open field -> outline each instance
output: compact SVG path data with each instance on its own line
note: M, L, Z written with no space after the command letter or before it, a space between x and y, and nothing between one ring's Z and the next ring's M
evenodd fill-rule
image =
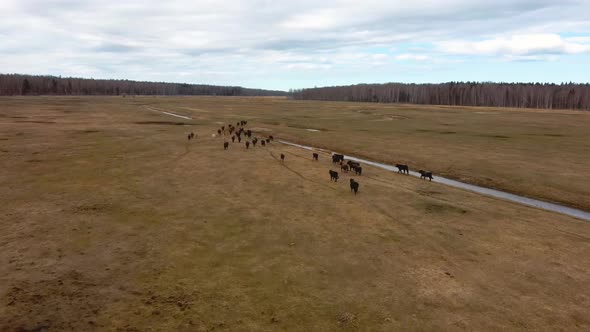
M329 181L328 170L333 167L325 153L314 163L310 152L273 143L270 147L246 149L237 143L224 152L221 138L210 136L222 122L249 120L249 127L285 138L384 161L401 161L474 182L588 208L588 158L590 115L573 112L554 113L517 111L437 109L365 104L298 102L268 98L1 98L0 108L0 330L103 330L260 331L289 330L590 330L590 223L365 166L359 195L350 194L345 173L337 184ZM191 121L147 110L148 106L194 117ZM187 143L186 133L196 131L198 140ZM278 160L279 154L286 153L284 165Z

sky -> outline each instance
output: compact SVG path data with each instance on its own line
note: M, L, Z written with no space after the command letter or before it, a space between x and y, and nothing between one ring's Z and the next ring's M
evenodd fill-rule
M590 81L590 0L366 0L360 1L274 0L223 1L195 0L108 0L94 1L72 0L0 0L0 73L13 73L225 85L284 90L312 87L366 83L400 82L431 83L454 81L553 82L574 82L585 83Z

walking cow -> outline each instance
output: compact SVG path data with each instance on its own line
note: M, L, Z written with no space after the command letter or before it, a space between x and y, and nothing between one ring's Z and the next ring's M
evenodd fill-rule
M355 195L356 195L358 191L359 187L359 183L354 180L355 179L350 179L350 183L351 193L353 190Z
M339 177L338 172L331 170L329 170L330 178L331 181L337 182L337 181Z
M420 173L420 178L423 179L429 178L431 182L433 178L432 172L430 171L419 170L418 172Z
M398 168L398 173L402 173L409 174L409 169L408 165L402 164L398 164L394 165Z

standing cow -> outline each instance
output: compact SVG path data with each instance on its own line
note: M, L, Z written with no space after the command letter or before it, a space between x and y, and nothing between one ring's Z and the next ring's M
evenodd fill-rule
M229 143L228 142L224 142L224 150L227 150L229 146Z
M314 153L312 154L313 160L318 161L319 156L318 153Z

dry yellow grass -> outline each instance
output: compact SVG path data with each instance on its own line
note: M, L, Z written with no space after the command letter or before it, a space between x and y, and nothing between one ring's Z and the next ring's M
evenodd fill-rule
M234 144L224 152L221 138L210 137L219 123L247 119L251 127L271 128L276 133L305 141L317 140L313 134L286 125L307 126L285 100L234 98L20 98L0 100L0 246L0 330L186 330L270 331L279 330L589 330L590 295L586 287L590 282L590 223L365 166L359 195L350 194L345 174L338 183L329 182L328 169L333 167L324 153L318 162L312 162L310 152L273 143L270 147L249 149ZM146 103L195 117L195 121L185 120L145 110ZM322 116L312 112L309 124L336 123L336 128L351 120L322 120ZM343 146L365 138L353 132ZM198 139L187 144L186 132L196 131ZM279 153L287 154L284 165L278 159ZM338 144L326 138L321 145ZM281 105L272 112L270 104Z

